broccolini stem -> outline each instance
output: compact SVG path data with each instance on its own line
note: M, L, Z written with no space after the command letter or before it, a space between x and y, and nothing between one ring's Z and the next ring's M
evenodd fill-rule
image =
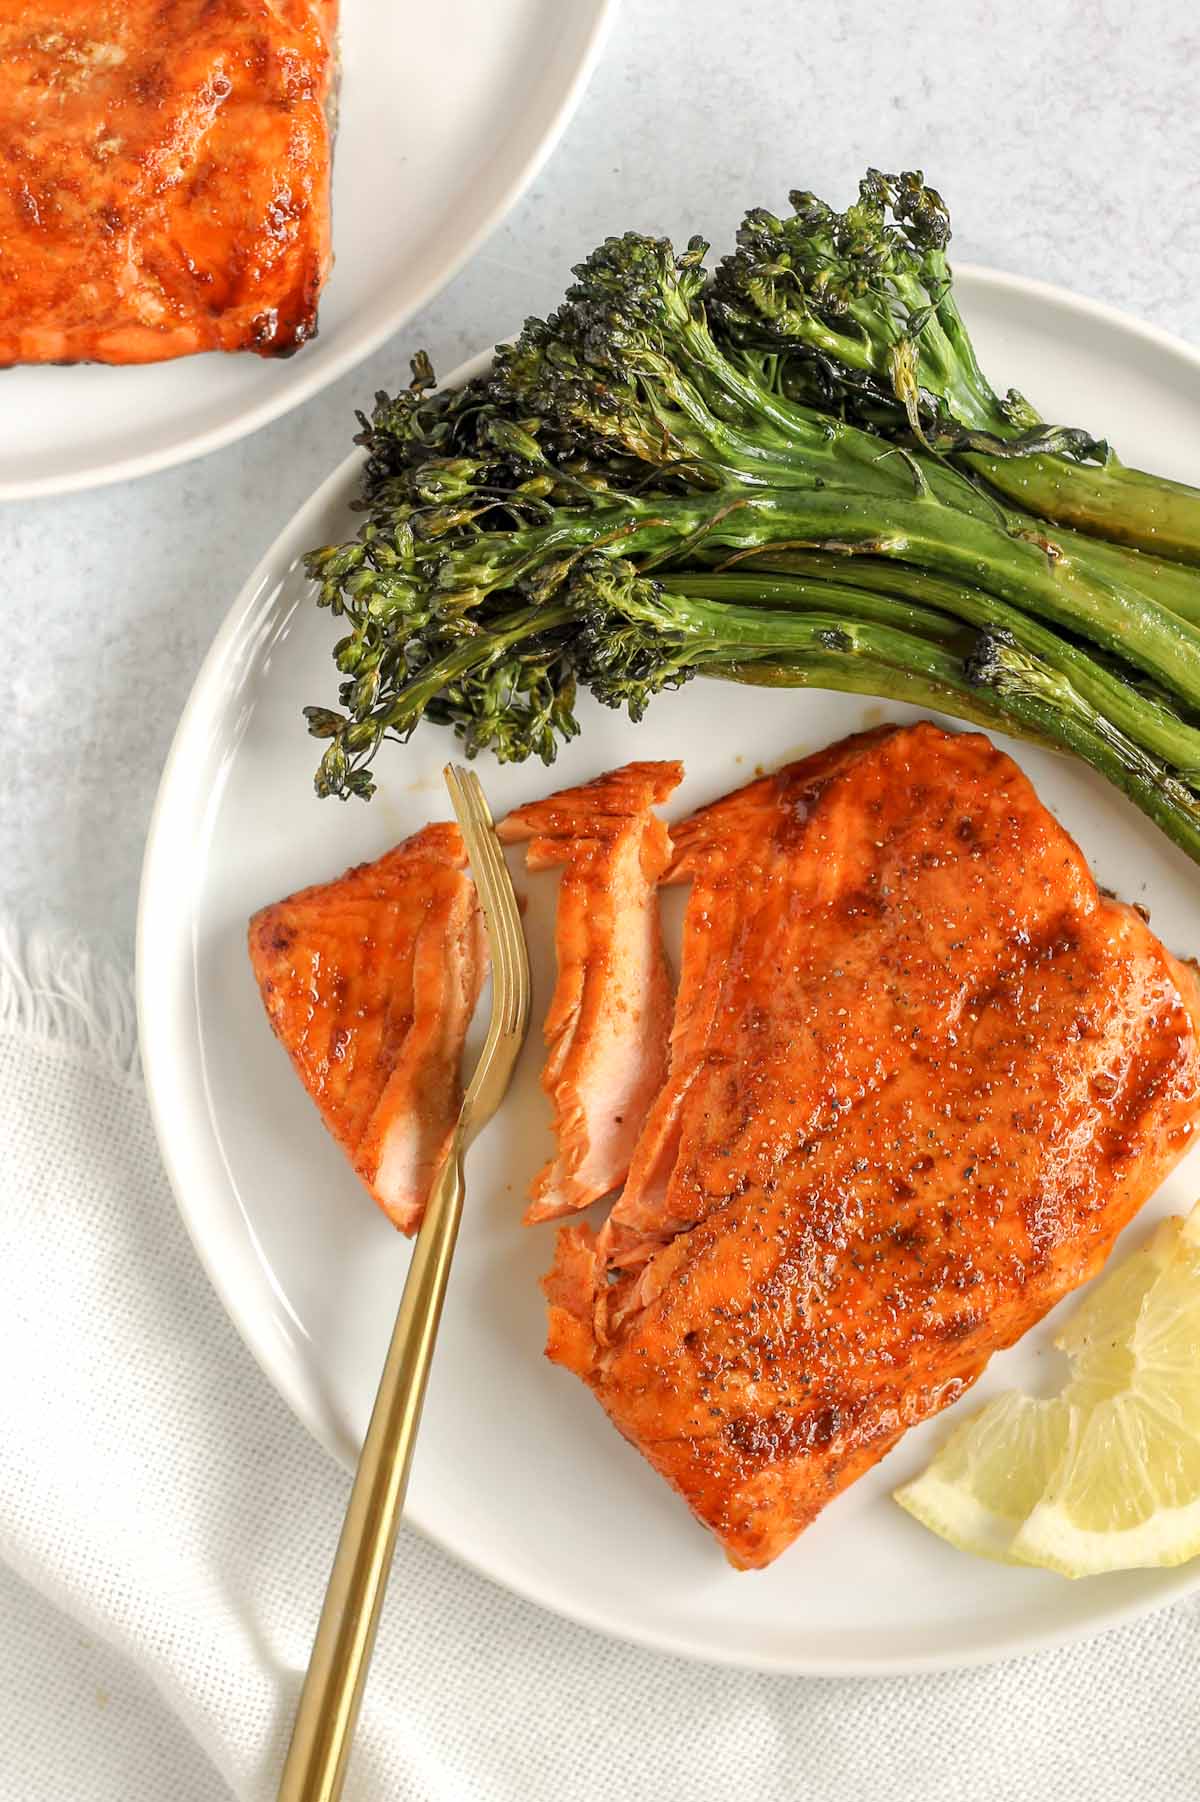
M1016 644L1071 681L1078 694L1131 739L1192 782L1200 781L1200 730L1090 656L1086 650L988 594L904 566L880 567L863 559L851 568L854 587L846 590L844 603L863 615L867 592L908 597L914 617L911 628L932 636L925 621L947 614L981 629L1007 631ZM818 606L825 583L824 572L831 571L836 581L842 572L836 559L801 553L784 553L754 562L755 573L743 575L680 576L665 579L666 588L715 601L773 608ZM777 568L791 573L781 577L769 573ZM890 623L905 624L898 615Z
M1134 589L1093 574L1083 548L1064 551L1051 540L1004 529L943 507L930 498L907 501L872 500L868 507L832 492L759 491L709 517L705 540L706 561L718 545L733 551L726 566L789 548L789 540L803 548L835 548L850 555L867 554L930 571L980 589L1025 611L1088 637L1118 657L1146 671L1192 706L1200 706L1200 630ZM639 536L626 539L625 555L636 556L643 546ZM669 525L670 502L661 511L663 525ZM670 550L663 547L660 562L669 568ZM853 583L852 567L847 567L845 579Z
M971 723L1051 746L1083 760L1124 793L1192 859L1200 862L1200 800L1155 760L1129 740L1077 695L1066 680L1023 657L1011 670L1011 687L978 688L967 664L947 653L926 645L912 664L882 658L841 656L823 648L810 656L738 661L704 670L704 674L756 685L778 687L813 687L878 695L924 708L931 707Z
M1103 464L1077 462L1068 457L1039 453L1008 457L981 451L963 451L959 459L1014 505L1062 526L1184 563L1200 565L1200 489L1126 466L1110 454ZM921 336L921 355L938 369L951 414L963 424L1002 439L1019 440L1024 428L1007 415L983 374L948 280L932 316Z
M984 680L1016 721L1049 737L1061 749L1084 760L1131 800L1194 860L1200 861L1200 800L1188 786L1094 708L1073 687L1069 681L1007 642L1005 634L997 634L974 653L967 672L970 680Z
M769 664L774 685L787 686L783 672L805 677L802 685L874 691L938 707L952 714L1051 744L1085 760L1117 786L1193 857L1200 858L1200 797L1092 705L1066 677L1014 643L1007 632L984 633L968 657L907 630L834 611L827 614L784 612L740 606L672 592L663 587L671 628L693 638L694 649L676 653L677 661L703 674L731 674L744 681L762 680L762 664ZM746 655L753 647L769 654L763 659Z
M1020 508L1060 525L1185 564L1200 565L1200 490L1123 465L1112 456L1102 465L1076 463L1063 457L1044 455L1004 457L974 451L961 453L958 460L984 479L992 489Z
M799 621L807 634L811 617L820 615L827 623L889 627L933 642L968 649L974 635L949 613L842 582L732 575L710 575L682 572L664 574L658 584L667 603L663 610L663 623L674 630L703 637L714 643L786 649L781 636Z
M946 714L989 731L998 731L1049 747L1050 740L1012 720L1004 708L984 690L973 690L964 677L961 659L936 674L922 673L867 656L850 657L819 649L810 655L754 659L737 659L703 670L703 676L755 686L778 688L810 688L862 694Z

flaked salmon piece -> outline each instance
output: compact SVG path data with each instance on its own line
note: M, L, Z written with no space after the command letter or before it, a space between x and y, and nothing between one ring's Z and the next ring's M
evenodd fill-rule
M329 269L331 136L327 113L333 84L336 0L99 0L9 0L0 13L0 365L91 360L115 364L144 363L210 350L288 354L315 334L318 296Z
M645 1113L666 1075L672 991L659 918L658 885L672 855L669 834L652 809L667 798L683 777L677 762L636 762L512 812L498 829L506 843L528 840L527 865L535 870L563 865L556 920L557 981L543 1031L548 1050L541 1081L555 1108L556 1155L534 1180L525 1219L529 1224L580 1210L622 1184Z
M678 1153L684 1103L712 1052L719 1016L736 1005L739 982L754 967L759 921L755 909L743 910L737 896L746 882L755 891L787 867L789 844L761 831L764 783L755 783L728 796L693 820L685 820L672 830L673 855L662 880L667 883L692 882L685 915L678 991L672 1028L668 1078L655 1097L635 1147L625 1188L606 1224L602 1249L609 1263L641 1262L655 1237L663 1238L687 1223L692 1211L690 1199L673 1221L667 1206L667 1189ZM836 745L812 760L809 781L818 782L852 752ZM697 856L699 823L719 817L722 829L703 838L703 854Z
M482 917L457 825L433 823L379 859L262 909L249 923L249 953L269 1018L324 1121L383 1210L405 1234L418 1228L432 1181L447 1149L462 1099L460 1067L465 1038L488 964Z
M1117 1235L1187 1148L1200 1113L1200 985L1133 910L1101 896L1081 854L1015 765L980 735L951 735L927 724L864 734L729 796L675 829L676 871L694 882L685 927L681 1013L670 1077L634 1157L630 1185L598 1239L583 1227L562 1231L550 1279L549 1355L588 1382L616 1426L679 1492L740 1568L765 1566L908 1429L962 1395L989 1362L1103 1263Z

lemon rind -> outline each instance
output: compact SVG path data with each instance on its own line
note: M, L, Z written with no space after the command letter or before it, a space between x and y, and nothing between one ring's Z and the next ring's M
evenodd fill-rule
M1011 1540L1009 1557L1015 1562L1034 1564L1073 1579L1137 1568L1167 1568L1179 1565L1200 1554L1200 1498L1181 1507L1161 1508L1138 1526L1114 1531L1097 1531L1077 1526L1057 1505L1040 1501Z
M1012 1562L1010 1547L1022 1522L1018 1519L1001 1515L958 1485L946 1482L931 1469L894 1492L893 1499L918 1522L957 1549L976 1553L998 1562Z

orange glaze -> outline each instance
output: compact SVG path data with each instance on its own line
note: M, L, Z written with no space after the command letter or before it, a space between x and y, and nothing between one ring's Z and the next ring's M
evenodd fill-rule
M329 1129L384 1212L409 1235L419 1226L430 1186L445 1153L461 1102L460 1066L465 1038L488 963L482 918L457 825L434 823L381 858L263 909L250 921L248 950L271 1023Z
M751 785L674 828L676 879L691 879L672 1067L635 1154L628 1188L598 1240L587 1227L564 1228L546 1288L551 1305L548 1354L590 1384L617 1427L677 1489L739 1567L768 1565L836 1494L877 1461L905 1431L959 1397L989 1361L1102 1264L1118 1234L1184 1151L1200 1110L1200 991L1193 971L1169 956L1137 912L1101 896L1078 848L1043 807L1020 770L985 739L923 725L865 733Z
M548 1050L542 1084L554 1103L557 1154L533 1181L525 1222L535 1223L584 1208L623 1183L645 1113L666 1076L672 988L662 942L657 888L671 856L671 840L651 808L665 800L683 777L681 763L636 762L512 812L498 830L505 842L529 841L527 862L531 870L563 865L556 920L557 982L543 1029Z
M138 364L214 349L286 355L315 334L317 301L330 264L330 133L326 112L332 81L336 0L0 0L0 364L84 360Z

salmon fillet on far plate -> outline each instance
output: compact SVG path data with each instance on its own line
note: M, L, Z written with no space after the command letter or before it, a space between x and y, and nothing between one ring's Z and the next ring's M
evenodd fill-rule
M488 963L482 916L457 825L434 823L377 860L260 910L249 923L249 952L270 1021L327 1126L382 1209L403 1233L418 1228L433 1178L445 1154L461 1104L460 1066L464 1043Z
M0 0L0 365L88 360L117 364L145 363L211 350L288 354L315 334L318 297L329 268L331 136L327 112L333 82L336 0Z
M499 826L500 837L508 843L528 840L527 865L534 870L563 866L556 918L557 983L543 1029L548 1050L542 1081L555 1109L556 1155L534 1180L525 1219L530 1224L580 1210L621 1185L643 1118L666 1075L671 1012L671 987L659 917L658 885L671 857L668 830L652 811L679 784L684 771L678 762L637 762L514 811Z
M716 802L674 830L674 879L691 880L671 1069L634 1154L628 1187L599 1237L581 1225L562 1229L551 1275L548 1355L583 1378L619 1429L679 1492L740 1568L769 1565L838 1493L878 1461L908 1429L958 1399L989 1362L1104 1263L1116 1237L1186 1149L1200 1113L1200 987L1134 910L1101 896L1079 849L1043 806L1019 768L979 734L950 735L926 723L861 734Z

